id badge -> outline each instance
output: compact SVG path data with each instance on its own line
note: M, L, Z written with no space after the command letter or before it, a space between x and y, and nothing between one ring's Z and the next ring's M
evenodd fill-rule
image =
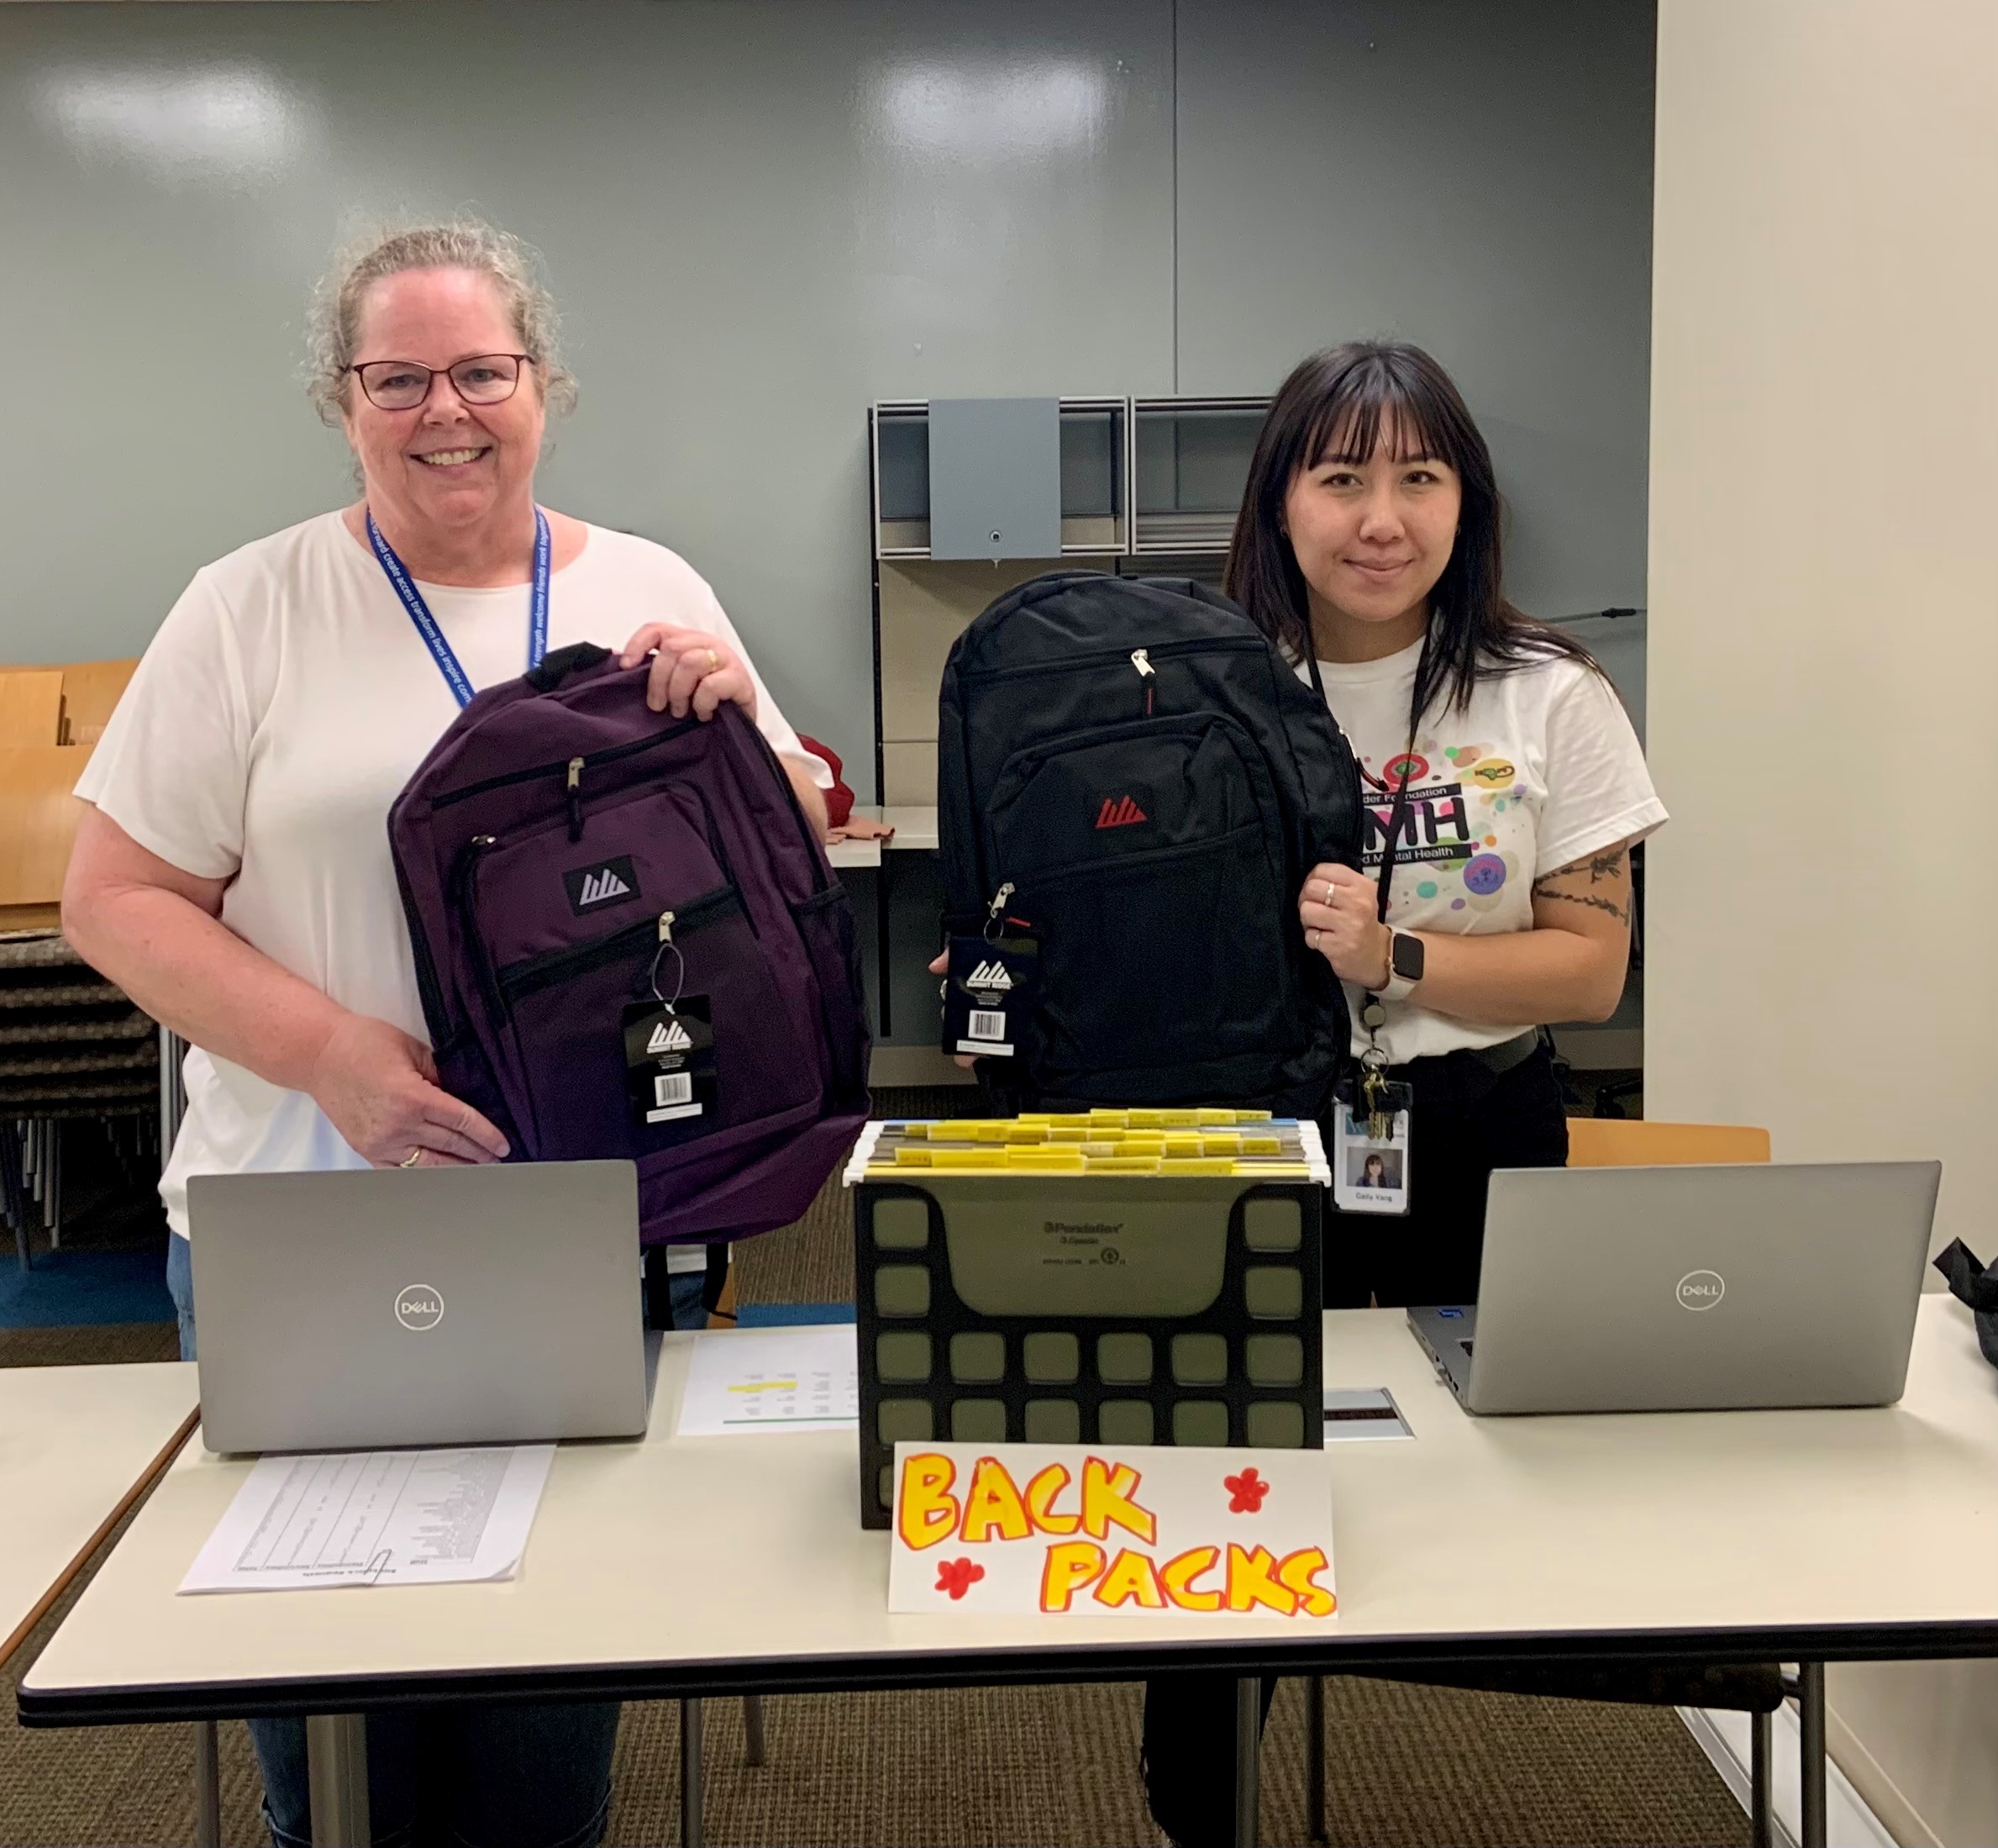
M1038 965L1038 940L1025 936L952 935L949 940L947 973L944 987L943 1050L948 1053L1010 1058L1015 1055L1017 1027L1031 1012Z
M1342 1098L1335 1105L1333 1164L1333 1198L1336 1208L1342 1212L1400 1215L1410 1211L1410 1132L1412 1095L1408 1086L1391 1082L1382 1088L1387 1135L1380 1140L1370 1137L1368 1112Z
M629 1101L634 1122L640 1127L713 1119L718 1092L710 998L705 995L681 995L670 1005L655 1001L628 1003L623 1009L623 1027Z

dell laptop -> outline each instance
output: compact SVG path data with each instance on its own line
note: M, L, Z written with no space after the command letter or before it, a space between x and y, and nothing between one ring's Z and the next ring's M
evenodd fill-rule
M1505 1170L1492 1174L1477 1306L1410 1308L1408 1324L1460 1402L1474 1414L1533 1414L1880 1405L1903 1392L1941 1171L1936 1161Z
M203 1442L220 1452L431 1446L632 1435L644 1431L648 1414L635 1171L628 1161L191 1177L188 1198Z

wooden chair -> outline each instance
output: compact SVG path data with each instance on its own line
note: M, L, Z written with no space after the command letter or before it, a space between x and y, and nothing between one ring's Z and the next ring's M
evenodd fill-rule
M1377 1675L1374 1677L1471 1689L1623 1703L1747 1711L1751 1716L1751 1829L1756 1848L1766 1848L1775 1839L1771 1782L1774 1713L1789 1693L1798 1693L1806 1709L1806 1733L1812 1732L1811 1707L1822 1699L1822 1666L1799 1684L1776 1664L1679 1668L1608 1661L1595 1664L1522 1665ZM1575 1117L1568 1122L1570 1167L1764 1163L1770 1160L1770 1137L1766 1129ZM1322 1677L1307 1678L1307 1745L1308 1831L1313 1843L1325 1842L1324 1692ZM1802 1773L1809 1781L1813 1767L1806 1762ZM1822 1715L1815 1734L1822 1739Z

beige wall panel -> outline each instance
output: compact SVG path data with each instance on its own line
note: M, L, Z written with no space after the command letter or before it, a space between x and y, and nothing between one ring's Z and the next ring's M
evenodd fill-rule
M1998 686L1998 8L1979 0L1661 0L1658 75L1650 521L1649 754L1673 820L1649 848L1646 1106L1657 1117L1767 1124L1779 1159L1940 1156L1945 1169L1938 1240L1961 1235L1988 1257L1998 1172L1998 970L1985 944L1998 912L1998 861L1985 842L1985 750ZM1998 1662L1841 1668L1831 1699L1862 1751L1848 1771L1886 1786L1946 1845L1998 1841ZM1910 1108L1889 1108L1885 1086L1906 1080Z
M937 734L937 698L943 670L950 647L969 623L1005 590L1072 561L1011 561L995 565L978 561L882 561L880 567L883 739L886 741L933 740Z
M933 806L936 802L936 743L933 740L884 744L883 749L884 806Z

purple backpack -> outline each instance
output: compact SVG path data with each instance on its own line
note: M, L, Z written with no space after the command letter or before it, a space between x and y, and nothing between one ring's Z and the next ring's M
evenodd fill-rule
M535 671L475 697L423 761L390 811L389 834L440 1082L503 1131L515 1161L626 1157L637 1162L643 1243L712 1240L765 1231L799 1219L865 1119L869 1045L851 906L770 745L733 704L707 723L650 712L644 703L645 666L622 671L604 649L583 644L549 654Z

